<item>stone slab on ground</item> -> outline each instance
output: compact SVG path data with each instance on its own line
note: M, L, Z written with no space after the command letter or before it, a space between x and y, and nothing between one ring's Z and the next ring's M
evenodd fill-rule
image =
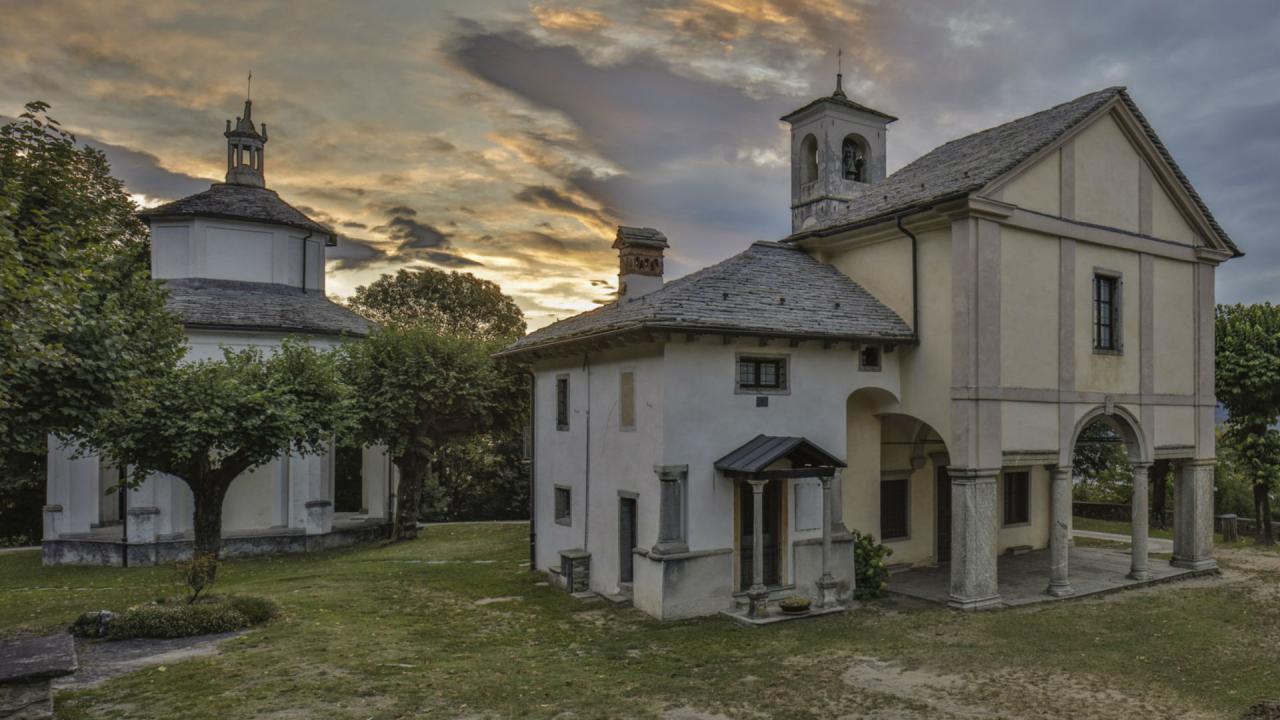
M52 636L25 638L0 642L0 718L15 720L33 720L53 717L52 695L50 688L50 679L68 675L77 669L77 659L73 638L67 633L60 633Z
M57 679L52 683L55 690L92 688L109 679L138 670L216 654L220 643L247 634L247 630L185 638L163 639L141 639L110 641L81 641L79 645L80 669L75 674Z

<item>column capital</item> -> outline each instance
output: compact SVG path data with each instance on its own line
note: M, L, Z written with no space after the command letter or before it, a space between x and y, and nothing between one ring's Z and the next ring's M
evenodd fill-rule
M762 493L765 485L769 482L769 478L745 478L745 482L749 483L752 487L753 492L757 493Z
M1130 463L1131 469L1135 471L1141 471L1145 472L1149 470L1154 463L1147 461L1135 461Z
M677 482L685 480L688 474L688 464L682 465L654 465L654 471L661 482Z
M952 483L961 485L995 483L998 476L1001 472L1002 468L972 468L948 467L948 475Z

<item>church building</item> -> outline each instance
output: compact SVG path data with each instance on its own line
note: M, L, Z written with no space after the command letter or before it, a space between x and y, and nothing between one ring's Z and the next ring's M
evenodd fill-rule
M1125 444L1134 472L1132 553L1112 553L1116 582L1131 584L1213 568L1214 387L1214 274L1218 264L1240 255L1125 89L1108 88L945 144L887 175L887 135L895 117L852 100L837 89L781 118L791 127L791 235L774 242L755 242L735 256L671 282L663 282L664 250L681 241L652 228L618 228L619 290L616 301L528 334L502 353L527 363L533 374L533 563L571 592L622 598L663 620L724 612L755 622L775 618L782 596L806 595L817 612L848 606L856 582L851 530L869 534L893 550L891 589L935 583L932 598L966 611L1009 605L1033 577L1040 600L1095 592L1094 567L1071 541L1072 452L1085 427L1102 422ZM1173 477L1175 541L1171 563L1147 556L1148 477Z
M324 349L369 333L365 319L325 297L325 251L336 243L335 233L281 199L264 181L266 125L254 126L251 101L245 100L243 116L226 125L227 167L225 181L197 194L141 212L151 231L151 272L170 292L166 307L180 318L186 331L188 361L222 358L222 348L258 347L269 353L287 336L296 336ZM382 448L343 446L341 440L324 455L286 454L237 478L229 488L223 507L223 555L232 556L319 549L384 535L391 516L396 471ZM44 564L152 565L190 555L193 532L193 498L185 482L170 476L152 474L131 490L117 491L124 468L113 467L104 457L80 456L51 437L43 538Z

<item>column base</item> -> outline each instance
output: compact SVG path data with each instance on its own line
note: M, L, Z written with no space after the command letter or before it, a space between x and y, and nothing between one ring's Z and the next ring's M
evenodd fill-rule
M947 604L950 608L966 611L974 611L996 609L1002 607L1002 602L999 594L978 598L962 598L953 595L949 596Z
M832 577L828 575L819 580L818 584L819 596L819 607L824 609L837 607L839 605L838 592L838 582Z
M748 617L755 618L767 618L769 615L767 605L769 594L767 589L762 586L750 588L748 592Z
M659 542L652 547L650 551L651 555L660 557L685 553L689 552L688 544L681 542Z
M1175 558L1170 561L1172 566L1184 569L1195 570L1203 570L1218 569L1218 564L1216 560L1212 558L1197 560Z
M1046 591L1047 594L1054 597L1068 597L1074 595L1074 590L1070 584L1063 583L1065 584L1056 585L1051 583Z
M1151 579L1151 573L1146 570L1141 571L1132 571L1126 575L1126 578L1137 581L1147 581Z

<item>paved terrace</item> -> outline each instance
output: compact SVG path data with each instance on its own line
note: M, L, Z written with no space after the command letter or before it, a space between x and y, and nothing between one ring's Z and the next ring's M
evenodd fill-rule
M1151 580L1136 581L1127 577L1130 567L1130 554L1128 549L1073 547L1069 551L1070 579L1074 594L1065 598L1055 598L1046 593L1050 577L1050 557L1047 549L1014 556L1002 555L998 560L998 587L1003 605L1012 607L1101 593L1164 582L1178 578L1213 573L1217 570L1191 570L1174 567L1166 561L1153 558L1150 564ZM890 577L889 591L933 602L947 603L950 579L949 565L916 568Z

